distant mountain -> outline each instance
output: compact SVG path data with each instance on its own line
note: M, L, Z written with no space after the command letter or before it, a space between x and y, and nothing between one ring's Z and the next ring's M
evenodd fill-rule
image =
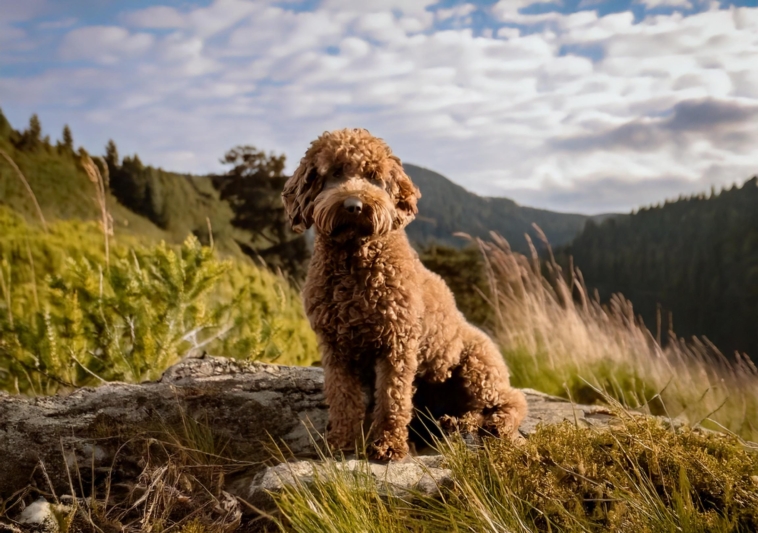
M426 245L433 242L459 247L465 246L466 241L452 235L456 232L464 232L474 237L489 238L489 232L494 231L506 238L514 250L527 253L529 248L523 235L529 234L539 248L540 243L532 226L534 222L543 230L552 246L569 244L582 230L588 220L598 221L621 215L600 215L593 217L577 214L568 214L521 206L512 200L505 198L479 196L454 183L439 173L411 164L404 164L404 169L421 191L422 196L419 202L419 215L407 228L410 239L418 245Z
M643 209L632 215L598 224L588 223L583 232L565 250L559 250L559 257L573 256L574 264L580 268L588 286L597 288L603 300L616 292L622 293L634 303L636 313L641 314L651 331L657 330L657 306L661 309L663 336L668 326L668 313L672 312L674 331L681 336L704 335L727 354L737 350L746 352L758 362L758 177L754 177L741 186L708 195L702 194Z

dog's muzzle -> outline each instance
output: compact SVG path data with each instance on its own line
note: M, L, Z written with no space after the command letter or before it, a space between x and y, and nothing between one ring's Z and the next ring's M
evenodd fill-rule
M351 196L344 200L343 207L351 214L356 215L360 214L363 208L363 203L358 197Z

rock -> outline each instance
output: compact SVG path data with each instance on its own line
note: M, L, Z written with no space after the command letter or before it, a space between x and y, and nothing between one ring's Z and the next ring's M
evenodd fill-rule
M274 507L271 494L279 492L287 486L312 483L317 476L326 477L336 472L352 472L373 477L379 484L380 489L397 496L406 497L415 493L427 496L436 496L442 487L448 487L452 485L451 471L443 467L443 458L438 455L415 457L403 462L391 463L377 463L354 459L339 461L330 459L318 462L310 461L300 461L285 463L270 467L257 474L252 480L238 480L232 490L235 494L260 509L269 510Z
M30 533L59 533L60 529L60 522L65 522L70 514L72 509L66 506L58 504L51 504L42 497L25 507L15 520L22 527L22 531Z
M89 477L93 463L96 473L110 470L117 450L122 444L137 435L165 435L168 429L181 432L185 419L192 419L205 426L225 444L224 453L238 460L261 463L271 457L271 443L283 444L294 456L315 457L307 427L323 432L327 414L323 396L323 372L317 368L291 367L210 357L190 359L169 369L159 381L138 384L108 383L96 388L82 388L65 395L33 398L0 393L0 479L0 499L27 485L33 472L38 487L49 490L48 483L39 465L43 464L54 490L59 493L67 491L69 486L68 475L75 463L84 477ZM119 453L119 467L129 466L139 474L140 457L123 448Z
M240 475L240 479L250 479L270 464L272 444L276 443L294 458L318 458L311 436L325 431L328 411L323 396L323 370L315 367L291 367L206 356L187 360L168 369L159 381L138 384L108 383L96 388L82 388L65 395L31 398L0 393L0 496L4 499L33 480L41 489L65 493L69 488L69 473L76 472L88 487L92 475L101 480L115 468L125 476L138 476L143 466L144 445L131 448L123 444L138 441L135 436L165 436L167 431L181 431L189 419L210 430L224 445L224 454L238 461L256 464ZM608 424L614 417L603 407L577 405L531 390L525 390L530 412L520 429L524 435L531 434L539 423L554 423L566 420L593 426ZM393 465L386 470L393 475L406 467Z

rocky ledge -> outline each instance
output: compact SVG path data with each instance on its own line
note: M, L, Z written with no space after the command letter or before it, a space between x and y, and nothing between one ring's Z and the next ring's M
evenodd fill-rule
M139 384L109 383L96 388L83 388L64 395L31 398L0 393L0 498L5 498L30 484L59 495L70 493L72 471L85 480L121 473L138 477L144 468L144 445L129 447L139 438L171 434L172 428L196 428L195 432L209 431L215 443L222 443L224 457L233 458L239 468L224 478L224 489L256 505L266 506L268 492L279 489L284 484L311 478L326 466L303 460L319 458L313 436L324 432L328 410L323 397L323 371L319 368L291 367L206 356L185 361L167 370L159 381ZM340 468L361 468L400 490L413 489L428 493L445 482L448 473L436 457L419 457L404 463L381 465L352 460L341 464ZM608 410L598 406L574 405L564 400L526 389L530 414L519 429L527 437L541 423L556 423L566 420L590 426L605 425L614 417ZM289 462L277 466L276 454ZM277 448L287 454L271 451Z

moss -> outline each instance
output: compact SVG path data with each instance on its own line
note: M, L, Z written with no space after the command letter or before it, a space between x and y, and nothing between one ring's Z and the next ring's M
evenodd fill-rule
M185 524L178 529L179 533L221 533L223 530L223 528L211 526L205 524L199 519L193 519Z
M501 441L490 441L486 450L467 456L465 461L474 463L484 461L511 486L515 496L529 502L533 509L528 513L535 523L545 528L551 523L567 529L578 522L594 530L633 531L657 530L666 520L656 520L653 507L666 510L672 520L687 520L699 530L724 525L730 531L751 531L758 528L758 489L750 478L758 472L758 455L747 450L737 438L685 428L674 431L655 419L631 417L619 427L602 431L579 428L569 423L543 427L520 448Z

